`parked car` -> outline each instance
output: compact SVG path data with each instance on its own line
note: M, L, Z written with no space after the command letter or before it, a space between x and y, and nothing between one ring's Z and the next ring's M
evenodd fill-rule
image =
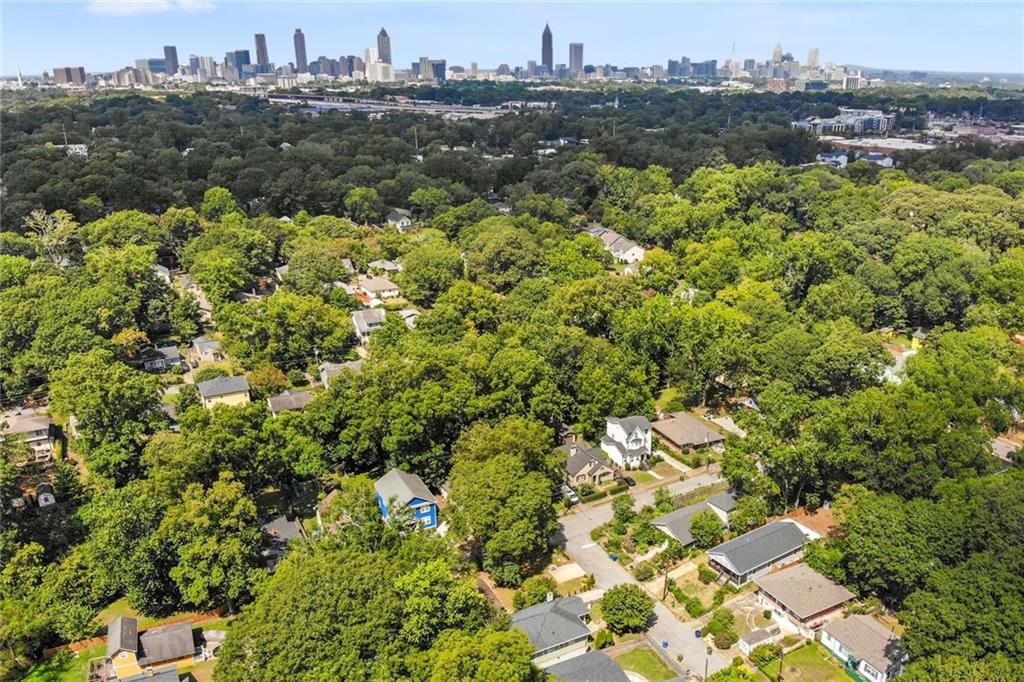
M636 480L631 477L625 476L622 480L627 486L632 487L636 485Z
M572 504L576 504L579 502L579 498L576 492L571 488L568 485L562 484L559 489L559 491L564 499Z

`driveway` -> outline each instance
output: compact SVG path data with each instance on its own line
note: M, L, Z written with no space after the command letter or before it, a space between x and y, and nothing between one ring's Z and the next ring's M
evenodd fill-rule
M580 510L561 518L561 531L555 539L565 547L566 553L588 573L594 576L597 587L607 589L622 583L639 584L624 567L610 559L603 549L591 540L590 534L593 529L612 519L612 509L609 503ZM709 674L729 666L729 662L715 650L708 658L704 641L694 637L695 622L683 625L663 603L655 602L655 621L647 633L657 642L668 641L667 653L675 660L679 654L683 655L682 665L691 673L702 676L706 657ZM714 484L721 480L715 472L672 483L667 486L672 495L684 494L699 487ZM648 489L636 493L637 507L654 503L654 489Z

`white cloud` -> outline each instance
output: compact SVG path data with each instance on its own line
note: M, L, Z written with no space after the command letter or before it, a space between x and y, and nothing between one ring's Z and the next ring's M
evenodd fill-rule
M214 3L208 0L91 0L86 5L86 10L90 13L113 16L132 16L162 13L174 11L189 12L204 12L213 10L215 7Z

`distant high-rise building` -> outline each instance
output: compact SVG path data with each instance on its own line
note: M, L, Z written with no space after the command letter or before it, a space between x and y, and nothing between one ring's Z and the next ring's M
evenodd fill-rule
M294 43L296 59L295 68L297 73L308 73L308 64L304 34L301 29L296 29L294 35Z
M257 64L261 66L269 66L270 63L265 34L259 33L261 34L255 34L255 44L256 48Z
M377 36L377 58L381 63L392 64L392 59L390 38L383 26Z
M819 48L809 48L807 63L808 68L817 69L819 65Z
M54 67L53 76L54 83L58 85L79 84L84 84L86 80L86 76L84 67Z
M752 74L756 68L756 63L754 59L744 59L743 64L743 70L744 70Z
M583 71L583 43L570 43L569 48L570 55L569 60L569 68L570 74L574 76Z
M783 52L780 43L777 43L773 51L773 55L772 60L773 64L780 64L783 60Z
M690 58L684 56L680 58L679 73L679 77L688 77L693 74L691 62Z
M545 28L542 34L542 55L541 64L546 67L548 73L552 73L554 65L553 58L553 39L551 29L546 22Z
M169 46L163 46L166 73L172 75L177 73L179 65L176 46Z

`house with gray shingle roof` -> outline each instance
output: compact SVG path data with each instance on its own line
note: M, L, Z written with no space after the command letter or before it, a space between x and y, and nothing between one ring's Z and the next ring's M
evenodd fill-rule
M585 653L591 633L586 624L589 614L587 606L579 596L549 600L514 613L511 618L511 625L525 633L534 647L533 663L539 668L543 669Z
M804 546L819 535L791 520L778 520L719 545L708 551L709 564L714 568L725 573L734 585L741 586L777 568L796 562L802 555Z
M249 385L244 376L220 376L206 381L198 382L197 387L203 406L208 409L218 404L231 405L243 405L249 403Z
M629 678L617 662L601 651L590 651L580 656L574 657L551 666L547 669L548 673L556 675L564 682L631 682Z
M878 682L887 682L900 674L908 658L900 639L868 615L855 614L843 619L832 621L822 631L821 643L842 661L868 679Z
M408 507L415 519L423 528L436 528L438 524L438 507L434 496L429 489L417 475L394 468L374 483L382 516L385 520L398 507Z
M637 468L647 461L651 453L651 424L647 418L641 415L622 418L606 417L606 434L601 440L601 448L619 468Z
M302 409L307 404L311 401L313 397L312 393L305 391L296 391L286 390L281 393L267 399L269 409L273 417L277 417L282 412Z
M615 472L610 462L601 450L590 446L584 442L581 441L560 446L556 449L566 457L565 463L566 483L572 487L578 487L584 485L597 485L613 480Z

